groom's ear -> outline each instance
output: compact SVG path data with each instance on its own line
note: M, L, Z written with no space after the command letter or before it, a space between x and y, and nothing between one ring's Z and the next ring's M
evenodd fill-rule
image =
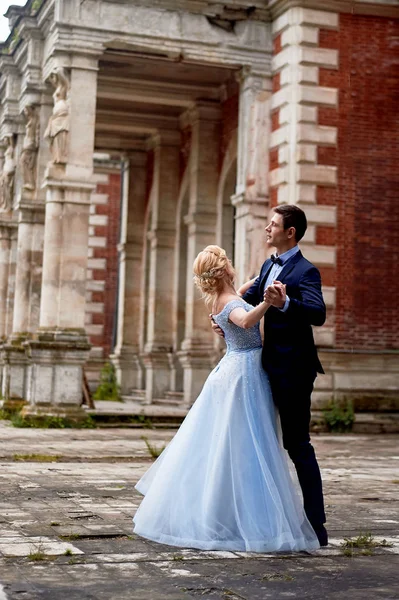
M289 227L287 230L287 235L288 239L290 239L295 238L296 232L296 231L295 227Z

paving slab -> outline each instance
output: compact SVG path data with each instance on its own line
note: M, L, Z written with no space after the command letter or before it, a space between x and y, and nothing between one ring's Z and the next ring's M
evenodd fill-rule
M316 600L397 600L399 594L399 435L315 435L313 440L320 463L324 483L330 545L313 553L263 554L239 552L208 552L170 547L145 540L132 533L132 516L140 502L140 496L134 489L134 484L152 463L143 435L155 446L162 447L173 437L175 430L100 429L72 430L15 429L6 422L0 422L0 600L207 600L281 600L289 598ZM345 550L342 545L345 538L358 536L362 532L371 534L376 547Z

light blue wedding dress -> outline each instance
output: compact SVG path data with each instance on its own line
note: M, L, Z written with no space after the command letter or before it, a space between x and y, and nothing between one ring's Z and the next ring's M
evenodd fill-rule
M299 484L293 480L288 467L288 458L279 441L276 416L268 379L261 363L261 339L258 325L246 330L229 321L229 314L234 308L241 307L248 311L253 308L242 300L232 300L213 318L224 332L227 345L227 352L205 382L203 389L172 441L136 485L136 489L145 496L134 518L134 532L141 536L164 544L188 548L260 552L313 550L319 548L318 540L305 515L299 490Z

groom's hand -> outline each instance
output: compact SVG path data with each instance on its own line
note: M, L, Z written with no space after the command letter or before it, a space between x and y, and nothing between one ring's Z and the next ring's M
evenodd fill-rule
M224 338L224 333L223 331L217 324L213 319L213 315L211 314L209 314L209 316L211 323L212 328L214 332L215 333L221 337Z
M284 307L286 300L286 286L278 281L274 281L273 285L269 285L265 290L264 295L264 300L269 303L273 306L280 309Z

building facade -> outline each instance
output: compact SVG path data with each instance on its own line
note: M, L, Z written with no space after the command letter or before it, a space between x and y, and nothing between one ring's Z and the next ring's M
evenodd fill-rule
M191 266L197 253L212 242L223 246L234 261L240 283L256 274L267 254L264 231L272 206L288 202L304 208L310 225L300 249L320 269L328 312L327 325L314 331L326 374L318 378L313 400L319 406L333 398L351 397L359 408L390 410L399 407L399 310L396 297L399 290L398 113L397 109L399 13L396 1L228 0L223 3L205 0L29 0L24 7L11 6L6 13L12 33L0 48L0 333L2 337L0 373L3 398L26 400L25 413L80 414L83 368L94 383L103 362L111 355L123 394L145 403L172 403L190 407L222 350L209 327L207 312L193 285Z

